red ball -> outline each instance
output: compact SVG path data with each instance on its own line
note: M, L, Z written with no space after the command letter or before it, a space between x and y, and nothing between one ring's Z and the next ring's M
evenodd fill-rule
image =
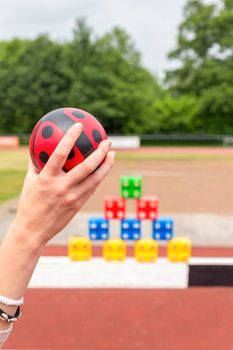
M95 117L83 110L74 108L61 108L50 112L41 118L33 129L30 139L30 153L32 161L37 170L40 171L44 166L55 149L57 145L66 132L74 123L81 122L83 125L83 130L80 136L76 142L69 155L63 169L64 171L68 171L80 163L96 149L101 141L107 138L105 130Z

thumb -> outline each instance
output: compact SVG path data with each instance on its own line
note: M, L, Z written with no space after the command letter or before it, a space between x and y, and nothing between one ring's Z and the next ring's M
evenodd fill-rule
M31 175L33 176L38 175L39 172L35 167L30 157L28 164L27 175Z

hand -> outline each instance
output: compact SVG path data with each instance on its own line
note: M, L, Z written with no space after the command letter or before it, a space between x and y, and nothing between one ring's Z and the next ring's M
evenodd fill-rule
M87 158L73 169L66 173L62 169L67 158L71 150L82 131L82 123L77 123L69 129L60 142L41 172L37 173L31 161L30 161L22 192L19 201L16 217L14 224L18 231L25 232L42 245L46 244L49 240L66 226L72 218L81 208L84 204L95 191L97 187L108 173L113 164L115 152L109 152L111 144L109 140L102 141L96 150Z

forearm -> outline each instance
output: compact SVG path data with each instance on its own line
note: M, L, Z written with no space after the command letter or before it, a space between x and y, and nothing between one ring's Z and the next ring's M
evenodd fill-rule
M0 295L16 300L20 299L24 294L28 285L42 251L44 245L67 225L72 218L79 211L111 169L114 159L114 152L109 152L111 144L109 140L105 140L100 143L96 151L67 173L63 171L63 167L74 145L81 134L83 128L76 124L69 129L52 154L41 172L38 174L30 160L28 170L19 202L15 221L5 236L0 249ZM8 306L0 303L0 308L10 316L14 316L18 306ZM10 327L8 323L0 320L0 330Z
M43 245L35 239L36 235L30 232L27 232L13 223L6 235L0 247L0 295L2 295L12 299L19 299L24 295L36 265L40 256ZM0 307L10 314L14 314L17 308L16 306L7 306L0 303ZM10 326L1 320L0 325L0 329L5 329Z

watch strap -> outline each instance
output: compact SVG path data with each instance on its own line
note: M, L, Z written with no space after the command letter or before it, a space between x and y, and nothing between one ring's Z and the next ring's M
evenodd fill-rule
M7 323L17 321L20 317L21 315L20 306L18 306L16 312L15 311L15 315L12 316L8 314L3 310L0 307L0 319Z

